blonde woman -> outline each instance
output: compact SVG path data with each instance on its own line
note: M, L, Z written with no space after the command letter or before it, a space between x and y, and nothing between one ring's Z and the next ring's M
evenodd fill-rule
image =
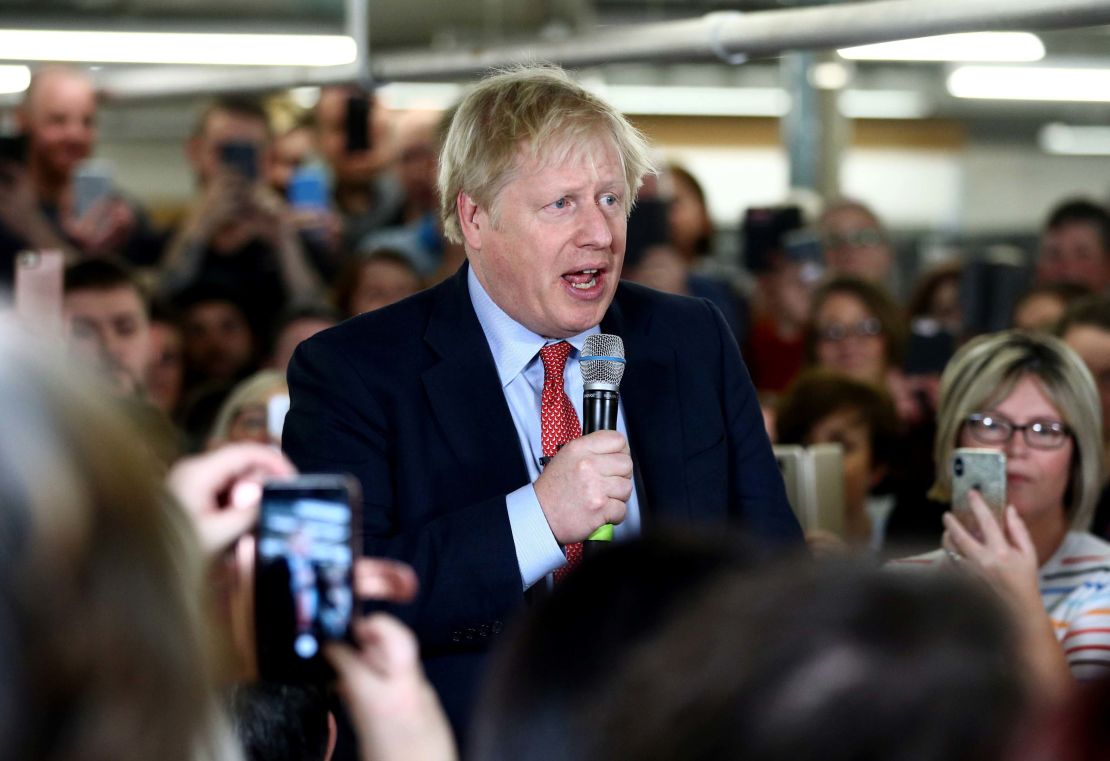
M900 563L963 568L982 576L1010 603L1015 612L1032 678L1052 696L1066 690L1073 680L1110 673L1110 545L1087 532L1101 484L1103 457L1099 400L1090 374L1073 350L1054 337L1009 331L978 338L961 348L942 376L935 454L938 475L930 496L943 502L951 499L951 482L947 466L955 447L980 447L1005 452L1008 506L998 520L975 491L971 498L976 526L964 525L950 512L945 515L944 549Z

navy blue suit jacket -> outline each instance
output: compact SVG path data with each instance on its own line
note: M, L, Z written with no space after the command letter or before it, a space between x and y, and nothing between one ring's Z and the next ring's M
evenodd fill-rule
M418 602L397 612L417 631L428 672L456 723L464 712L488 643L524 598L504 496L530 481L528 470L491 353L469 298L465 264L454 278L392 306L351 319L300 344L287 371L292 403L283 434L283 447L302 472L350 472L362 482L365 554L401 559L414 567L421 582ZM733 525L759 538L779 543L799 542L802 534L787 502L781 477L765 434L756 395L731 333L719 311L704 300L672 296L622 281L600 328L623 338L628 360L620 395L635 465L644 532L663 524Z

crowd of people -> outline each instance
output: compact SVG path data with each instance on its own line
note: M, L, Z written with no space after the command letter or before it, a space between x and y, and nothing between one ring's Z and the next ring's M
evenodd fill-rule
M83 173L97 146L96 96L90 79L73 68L40 68L16 115L27 145L23 161L0 160L0 284L16 295L0 329L0 543L0 661L12 676L0 690L0 736L16 758L401 759L985 759L995 761L1102 758L1110 748L1101 734L1110 695L1110 211L1094 199L1067 199L1049 212L1029 261L1001 263L972 251L908 277L883 220L860 199L829 198L817 215L791 205L745 211L738 250L727 251L698 178L678 164L655 166L646 141L622 116L555 67L523 67L483 79L446 115L391 113L355 86L324 87L314 109L288 114L287 103L237 95L208 102L184 147L197 190L172 224L160 229L140 200L109 187L92 199ZM367 605L346 642L328 645L337 685L256 683L252 657L251 540L261 480L298 472L350 472L361 484L362 558L352 584ZM843 529L837 535L800 525L788 502L772 446L836 444ZM613 429L583 433L581 360L589 334L621 335L628 361ZM993 510L972 490L967 510L954 513L951 461L957 447L1004 452L1006 504ZM63 335L19 322L47 253L60 252L66 267L56 297ZM352 137L350 112L366 116ZM615 542L592 541L608 525Z

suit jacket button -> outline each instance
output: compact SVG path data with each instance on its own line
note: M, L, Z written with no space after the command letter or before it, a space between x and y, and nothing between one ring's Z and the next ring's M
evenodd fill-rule
M491 628L492 634L500 634L503 628L503 623L499 620L493 622Z

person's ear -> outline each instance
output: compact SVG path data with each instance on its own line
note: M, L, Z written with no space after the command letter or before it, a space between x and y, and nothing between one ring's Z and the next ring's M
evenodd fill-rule
M482 234L490 223L489 214L473 198L464 192L460 191L456 199L456 211L463 237L468 248L472 250L480 250L482 246Z

